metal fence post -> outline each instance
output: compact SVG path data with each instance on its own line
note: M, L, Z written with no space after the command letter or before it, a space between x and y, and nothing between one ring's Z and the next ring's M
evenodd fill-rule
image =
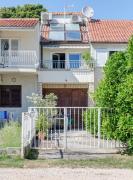
M68 123L67 112L67 108L64 108L64 136L65 140L64 138L65 142L65 150L67 150L67 133Z
M21 158L24 158L24 113L22 113L22 119L21 132Z
M100 148L101 140L101 108L98 108L98 148Z

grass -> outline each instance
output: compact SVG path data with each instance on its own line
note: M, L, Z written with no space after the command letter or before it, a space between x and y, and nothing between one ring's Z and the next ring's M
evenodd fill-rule
M9 156L5 155L1 155L0 158L0 168L8 168L6 167L15 168L23 168L24 166L24 160L19 157L14 156L14 157Z
M133 169L133 156L123 156L117 155L115 156L102 158L98 158L86 160L63 160L59 159L49 160L24 160L19 157L0 156L0 165L1 169L2 167L21 168L46 168L50 167L69 168L82 168L86 167L91 168L112 168L129 169Z
M17 122L11 122L6 124L5 124L4 128L1 128L0 131L0 147L4 148L9 147L20 147L21 143L21 127L19 123Z

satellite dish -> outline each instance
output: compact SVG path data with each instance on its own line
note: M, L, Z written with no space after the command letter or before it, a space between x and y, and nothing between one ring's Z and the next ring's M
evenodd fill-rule
M94 12L93 8L89 6L85 6L82 10L82 14L89 19L93 17L94 16Z

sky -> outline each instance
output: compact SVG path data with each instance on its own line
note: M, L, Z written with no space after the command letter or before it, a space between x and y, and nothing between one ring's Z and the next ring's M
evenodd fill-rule
M63 9L65 5L69 6L73 5L75 7L68 8L67 11L81 11L83 6L88 5L89 5L94 9L95 15L94 13L94 18L99 19L129 19L133 20L133 0L0 0L0 5L1 7L6 6L14 6L26 4L43 4L50 12L53 11L63 11Z

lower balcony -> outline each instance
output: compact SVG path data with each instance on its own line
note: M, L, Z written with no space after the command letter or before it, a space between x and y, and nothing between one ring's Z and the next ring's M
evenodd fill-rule
M32 69L36 69L39 65L38 59L37 58L36 51L25 51L21 50L23 51L5 51L1 52L0 57L0 69L2 68L7 68L5 69L10 68L14 69L13 68Z
M42 68L38 71L38 78L39 82L44 83L56 83L60 84L65 83L83 83L94 82L94 64L95 63L91 62L88 64L81 60L82 61L71 60L73 61L67 60L62 60L58 61L52 60L47 60L49 61L44 61Z

